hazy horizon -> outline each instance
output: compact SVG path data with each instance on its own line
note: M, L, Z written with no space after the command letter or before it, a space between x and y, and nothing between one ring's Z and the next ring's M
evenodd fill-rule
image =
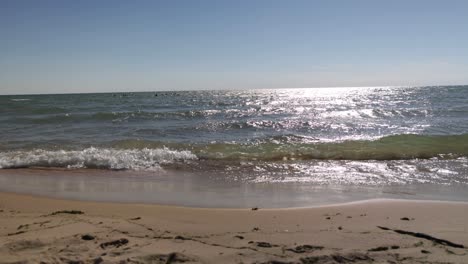
M262 0L229 2L213 1L188 1L170 2L148 1L131 2L57 1L0 1L0 33L3 40L0 44L0 94L38 94L116 92L298 88L461 85L468 84L468 37L466 33L468 1L404 1L378 2L367 0L349 2L335 1L318 2L302 1L287 2Z
M446 85L442 84L437 84L435 85L416 85L412 86L406 85L392 85L370 86L349 86L309 87L290 87L268 88L254 88L250 89L246 88L219 89L193 89L189 90L185 89L161 90L140 90L124 91L126 90L118 91L112 91L70 92L38 93L10 93L0 94L0 96L16 96L39 95L56 95L79 94L100 94L113 93L117 94L132 93L162 93L181 92L204 91L230 91L263 90L285 90L292 89L290 90L299 89L344 89L367 88L408 88L431 87L453 87L468 86L468 84L450 84Z

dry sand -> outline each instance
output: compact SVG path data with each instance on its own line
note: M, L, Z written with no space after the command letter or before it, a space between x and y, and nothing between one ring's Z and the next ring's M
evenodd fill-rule
M0 193L0 263L219 263L448 263L468 263L468 203L386 200L379 200L323 207L294 209L206 209L136 204L101 203L60 200L4 193Z

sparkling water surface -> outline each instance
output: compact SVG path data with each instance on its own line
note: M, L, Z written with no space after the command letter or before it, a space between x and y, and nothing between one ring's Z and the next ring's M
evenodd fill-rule
M219 205L232 207L247 206L257 200L273 207L284 206L306 206L311 204L352 200L367 198L395 197L427 198L455 200L468 200L463 193L468 183L468 86L436 86L430 87L381 87L214 91L161 92L55 95L30 95L0 96L0 182L2 191L34 192L46 195L80 199L83 193L98 200L134 201L209 206L200 195L215 192L232 198ZM179 197L148 187L169 182L176 185L183 183L192 186L187 190L165 188L176 192L186 192ZM86 186L75 194L50 182L61 182L68 186ZM38 168L48 168L47 177L35 178L39 175ZM109 187L94 193L91 183ZM147 186L140 191L130 188L133 184ZM42 188L36 188L24 182L34 180ZM128 187L114 188L116 179ZM76 181L78 174L86 180ZM44 182L56 187L45 188ZM192 204L183 199L200 201ZM74 178L63 175L73 174Z

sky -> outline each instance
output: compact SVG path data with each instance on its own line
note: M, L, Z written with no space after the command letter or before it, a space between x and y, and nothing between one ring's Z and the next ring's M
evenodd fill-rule
M468 84L468 1L440 0L366 0L325 0L321 1L303 0L284 1L278 0L212 0L135 1L105 0L101 1L71 0L50 1L2 0L0 4L0 94L95 92L217 89L285 88L303 87L433 85Z

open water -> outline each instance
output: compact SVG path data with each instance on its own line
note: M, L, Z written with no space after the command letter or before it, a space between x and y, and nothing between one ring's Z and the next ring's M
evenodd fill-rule
M465 189L468 185L468 86L436 86L432 87L383 87L202 91L86 94L0 96L0 178L1 190L31 192L22 184L10 182L13 173L17 179L19 173L7 169L58 169L63 174L79 171L83 174L104 170L124 172L135 184L135 175L140 175L148 185L174 178L190 177L192 186L203 183L208 186L243 186L244 190L253 186L301 186L324 190L345 189L341 194L355 190L380 190L365 197L386 197L382 188L393 194L409 193L417 198L429 197L452 200L468 200ZM138 194L125 196L125 201L161 202L161 198L153 199L150 192L147 198L137 199ZM290 202L283 205L309 205L307 193L299 203ZM301 190L287 187L289 193Z

